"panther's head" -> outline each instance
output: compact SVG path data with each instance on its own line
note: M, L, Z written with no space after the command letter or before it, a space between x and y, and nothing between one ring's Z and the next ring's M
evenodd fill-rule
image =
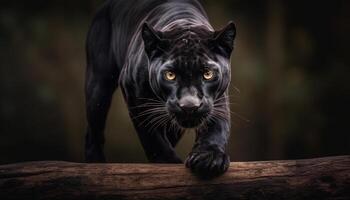
M174 28L169 31L163 31L155 30L146 23L142 26L142 36L144 43L144 47L149 60L149 81L152 89L162 101L168 114L173 117L178 125L185 128L197 127L213 112L214 104L222 97L230 82L230 57L233 47L236 31L234 23L230 22L227 26L218 31L211 31L206 28L201 26L188 28Z

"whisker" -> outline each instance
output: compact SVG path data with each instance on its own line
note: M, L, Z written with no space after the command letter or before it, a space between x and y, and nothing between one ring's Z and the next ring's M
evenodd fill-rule
M213 110L213 114L217 114L223 116L221 117L229 118L229 112L228 114L226 110L225 110L214 108Z
M201 126L204 130L208 131L207 119L202 118L201 121L200 128Z
M246 122L247 123L251 123L249 122L251 121L246 118L242 116L235 112L230 111L231 113L232 114L236 116L240 119Z
M153 103L155 104L148 103L144 103L146 104L141 104L136 106L130 107L131 109L138 108L150 107L154 107L165 106L163 104L159 104Z
M162 127L162 125L165 129L167 123L171 120L170 119L169 116L165 116L164 119L165 120L160 121L160 119L158 125L153 129L157 129L158 127Z
M167 117L164 116L162 116L157 119L159 120L154 122L156 123L148 123L146 126L148 130L146 131L152 134L153 131L155 126L157 126L157 123L158 125L160 121L165 119Z
M146 113L144 113L134 117L132 117L132 119L136 119L150 115L151 116L157 115L158 114L162 114L166 112L160 110L158 111L150 111Z
M232 86L234 90L238 93L240 93L240 91L236 86Z
M213 104L213 107L221 108L224 107L229 107L233 105L240 105L237 103L222 103L220 104Z
M164 108L150 108L152 109L148 109L140 113L136 116L132 117L132 119L135 119L149 114L156 113L161 113L166 112Z
M167 117L169 115L165 114L160 116L155 120L155 123L150 127L149 132L152 133L152 131L158 128L158 127L166 122L168 122L166 121L170 119ZM152 121L150 124L153 123Z
M142 122L140 122L138 126L140 126L144 124L145 122L149 121L152 117L156 116L157 113L153 114L151 114L145 118ZM157 116L159 116L158 114Z
M247 123L248 123L251 121L242 116L237 113L230 110L225 110L217 108L214 108L214 110L223 113L221 114L226 114L224 113L228 111L231 115L232 114L236 116L240 119L246 122Z
M165 111L166 110L162 107L157 107L155 108L150 108L143 111L140 113L144 113L148 111L152 111L163 110Z
M231 95L225 94L220 97L219 98L215 98L214 102L218 102L218 101L226 99L230 99L232 96L232 98L235 97L239 97L236 95Z
M160 102L161 104L163 102L164 104L164 101L155 99L148 98L144 98L140 97L136 99L145 100L156 102Z
M145 127L148 127L146 126L153 124L151 123L157 122L158 124L159 120L160 120L165 116L168 114L162 114L160 115L159 115L155 117L146 124Z
M138 116L132 118L135 119L143 116L147 116L140 124L138 125L142 125L145 122L149 120L151 118L155 116L158 116L163 114L166 113L165 110L153 110L155 111L145 113L143 114L138 115ZM150 115L148 116L146 115Z
M172 119L169 117L169 113L166 110L165 106L165 102L163 100L150 98L139 97L138 99L143 101L146 102L129 108L134 109L142 109L144 110L131 118L134 120L143 117L142 121L137 125L139 126L143 126L147 128L148 128L148 132L152 133L154 129L156 129L165 124L169 122Z
M179 127L177 126L175 118L172 114L171 118L171 122L170 129L174 129L173 130L175 133L177 129L175 129Z
M218 115L213 114L212 117L218 119L219 121L223 120L228 121L230 120L226 118Z
M229 120L229 117L226 115L225 115L218 113L213 113L213 115L220 117L220 118Z

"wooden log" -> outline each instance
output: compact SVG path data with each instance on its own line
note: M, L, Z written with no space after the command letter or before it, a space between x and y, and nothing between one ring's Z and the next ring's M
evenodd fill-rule
M0 199L61 199L65 200L76 199L106 199L111 200L116 199L120 200L129 199L212 199L216 200L227 199L310 199L350 199L350 156L337 156L311 159L249 162L232 162L227 173L219 177L208 180L204 180L193 175L184 165L171 164L98 164L75 163L56 161L41 161L4 165L0 166Z

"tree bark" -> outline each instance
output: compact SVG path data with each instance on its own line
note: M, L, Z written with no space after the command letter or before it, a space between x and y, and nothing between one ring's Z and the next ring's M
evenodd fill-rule
M76 199L121 199L213 199L217 200L226 199L318 199L350 199L350 156L337 156L311 159L298 160L263 161L253 162L232 162L228 171L222 176L208 180L204 180L191 174L192 173L182 165L174 164L98 164L73 163L58 161L41 161L4 165L0 166L0 199L61 199L65 200Z

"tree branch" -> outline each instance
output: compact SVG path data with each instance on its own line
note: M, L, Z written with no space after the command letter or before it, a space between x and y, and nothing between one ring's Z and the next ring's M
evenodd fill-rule
M213 199L217 200L226 199L324 199L350 199L350 156L337 156L312 159L250 162L232 162L227 173L217 178L209 180L203 180L193 175L183 165L167 164L95 164L75 163L56 161L47 161L20 163L0 166L0 199L62 199L66 200L73 199L163 199Z

